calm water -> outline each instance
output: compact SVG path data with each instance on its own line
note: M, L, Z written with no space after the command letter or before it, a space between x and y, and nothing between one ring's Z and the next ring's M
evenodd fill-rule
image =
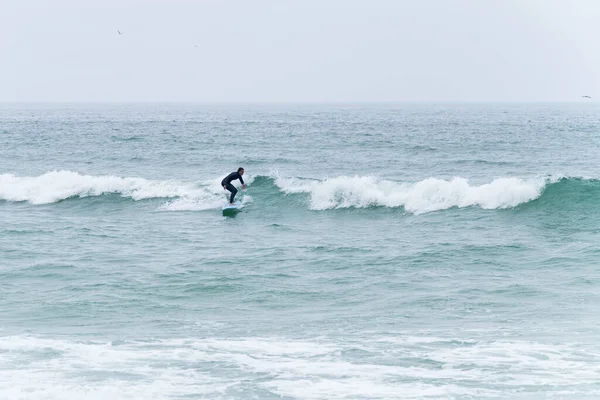
M599 398L600 382L600 104L206 106L201 105L0 105L0 399L203 399ZM224 194L219 180L242 165L248 185L240 213L223 215Z

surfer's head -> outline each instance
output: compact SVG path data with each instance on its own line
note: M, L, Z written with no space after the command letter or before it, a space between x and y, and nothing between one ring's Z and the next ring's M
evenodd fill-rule
M237 172L241 175L245 174L244 173L244 168L240 167L241 168L238 168Z

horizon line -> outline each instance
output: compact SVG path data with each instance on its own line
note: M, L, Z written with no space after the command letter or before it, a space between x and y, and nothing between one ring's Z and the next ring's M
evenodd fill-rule
M185 100L0 100L0 104L206 104L229 105L275 105L279 104L286 105L319 104L417 104L494 104L553 103L594 103L598 101L593 98L589 99L551 100L348 100L332 101L326 100L322 101L318 100L260 101L253 100L247 101L227 101Z

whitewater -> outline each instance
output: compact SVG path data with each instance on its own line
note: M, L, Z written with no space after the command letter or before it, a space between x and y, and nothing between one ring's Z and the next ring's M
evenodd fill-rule
M75 104L1 104L0 114L0 399L15 399L468 399L597 398L600 394L599 296L600 156L600 105L590 102L583 104L366 104L314 105ZM244 205L238 213L224 215L221 209L228 194L220 185L221 178L243 166L248 189L238 194Z
M259 176L255 187L258 192L265 186L274 184L282 194L308 194L310 210L323 210L335 208L399 207L416 214L457 207L477 206L486 209L511 208L538 198L547 185L560 181L561 177L546 177L525 179L517 178L498 178L487 184L471 185L466 178L454 178L450 180L430 178L414 183L402 183L378 179L372 176L352 177L343 176L321 180L290 178L275 176ZM18 177L13 174L0 174L0 199L7 201L25 201L31 204L47 204L69 199L116 194L136 201L159 198L175 198L176 200L165 203L162 209L176 211L217 209L222 205L223 193L219 178L204 182L192 183L173 181L155 181L142 178L109 176L89 176L70 171L52 171L36 177ZM254 178L246 179L250 186Z

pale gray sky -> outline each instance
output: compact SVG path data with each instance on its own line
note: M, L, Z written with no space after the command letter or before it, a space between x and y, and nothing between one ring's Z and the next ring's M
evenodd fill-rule
M579 101L582 94L600 98L600 0L187 0L0 0L0 101L194 101L198 102L366 101Z

